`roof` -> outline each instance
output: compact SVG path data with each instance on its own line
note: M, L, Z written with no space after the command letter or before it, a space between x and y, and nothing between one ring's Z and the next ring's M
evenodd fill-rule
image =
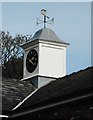
M36 104L38 104L38 105L43 102L49 100L53 100L53 102L56 97L57 99L61 97L65 99L65 98L77 96L81 94L85 94L91 91L92 86L93 88L92 79L91 80L92 76L91 76L93 73L93 66L92 68L90 67L84 70L78 71L80 72L73 73L62 78L60 78L56 80L51 82L45 86L40 89L32 96L20 106L20 110L22 107L22 109L24 108L28 108L29 105L30 107ZM73 96L70 96L71 95Z
M32 40L38 40L36 39L48 41L57 42L65 44L67 43L65 42L59 38L58 37L53 30L52 30L48 28L43 28L39 30L38 30L32 38Z
M32 108L37 107L41 105L48 104L52 102L52 103L58 100L64 100L70 98L72 98L78 96L87 94L92 92L93 85L92 82L93 67L90 67L84 70L81 70L75 73L73 73L62 78L56 79L58 80L53 81L37 90L23 102L19 105L20 106L13 111L12 110L15 106L19 104L22 99L26 97L30 94L31 94L32 90L31 91L32 86L26 81L22 84L19 80L15 86L15 83L11 81L13 80L6 79L6 81L4 78L3 87L3 111L8 110L6 111L11 111L15 113L16 112L25 110L30 109L34 109ZM16 87L19 86L21 87Z
M27 97L27 95L31 93L33 90L34 92L34 87L28 82L30 81L24 81L13 79L6 78L2 78L2 106L3 114L6 114L12 110L12 108L13 108L26 97Z
M38 30L31 39L31 40L21 46L22 47L24 48L24 46L35 41L36 42L37 41L38 43L38 40L51 42L58 43L62 44L69 45L69 43L67 43L59 38L54 31L48 28L43 28L39 30Z

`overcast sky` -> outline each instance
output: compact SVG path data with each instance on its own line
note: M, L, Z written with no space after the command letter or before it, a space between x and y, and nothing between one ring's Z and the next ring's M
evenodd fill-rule
M46 9L47 10L47 14L50 18L54 18L55 20L54 24L53 26L49 25L46 26L51 29L56 33L58 37L66 42L70 43L70 44L67 48L67 74L78 71L82 69L84 69L89 66L91 66L91 3L87 2L59 2L61 3L57 2L43 2L28 2L22 3L24 2L16 3L18 2L12 3L13 2L9 2L7 3L3 3L2 6L2 30L7 31L9 31L11 35L15 36L17 33L20 34L26 35L29 34L34 35L35 32L43 27L43 25L36 26L36 19L37 17L42 20L42 16L40 12L42 8Z

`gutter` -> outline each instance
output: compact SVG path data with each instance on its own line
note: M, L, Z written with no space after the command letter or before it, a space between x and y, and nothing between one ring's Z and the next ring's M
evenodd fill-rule
M75 101L87 98L93 96L93 93L91 93L89 94L77 97L70 99L58 102L46 105L39 107L31 109L33 110L22 111L24 112L15 113L8 117L12 118L24 115L31 113L33 113L39 111L44 110L48 108L51 108L56 106L61 105Z

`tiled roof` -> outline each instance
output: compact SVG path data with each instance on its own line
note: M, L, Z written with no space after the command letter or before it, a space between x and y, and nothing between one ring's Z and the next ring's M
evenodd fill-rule
M45 86L41 88L34 94L30 97L20 106L19 106L18 110L19 108L20 110L24 108L32 108L32 107L37 105L37 106L43 103L45 104L47 100L49 103L49 99L52 103L53 102L56 100L60 100L61 97L61 100L67 99L71 97L75 97L86 94L91 93L92 91L93 86L92 81L93 67L90 67L84 70L78 71L80 72L73 73L69 75L51 82Z
M56 100L60 100L60 98L62 98L61 100L68 99L69 97L73 97L89 93L91 92L91 90L93 87L92 81L93 67L90 67L84 70L78 71L80 72L73 73L62 78L60 78L56 80L51 82L45 86L39 89L32 95L27 99L16 109L12 112L23 110L26 110L28 108L34 108L32 107L37 106L41 104L39 103L44 103L44 105L48 101L54 102ZM7 79L3 78L3 97L3 110L4 114L10 111L17 105L32 92L33 88L29 82L25 81L26 82L18 81L14 80L16 79L10 80L12 79Z
M10 111L20 102L29 94L34 90L33 86L27 81L22 81L14 79L4 78L2 78L2 106L3 114L8 113Z

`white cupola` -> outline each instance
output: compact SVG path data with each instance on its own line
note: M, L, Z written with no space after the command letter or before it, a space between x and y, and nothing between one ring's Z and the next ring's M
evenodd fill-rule
M55 33L54 31L48 28L46 28L46 17L50 18L44 14L44 28L41 29L36 32L30 41L25 44L22 45L22 47L24 50L24 55L23 78L22 80L28 80L34 84L38 88L57 78L62 77L66 75L66 48L69 44L60 39Z

